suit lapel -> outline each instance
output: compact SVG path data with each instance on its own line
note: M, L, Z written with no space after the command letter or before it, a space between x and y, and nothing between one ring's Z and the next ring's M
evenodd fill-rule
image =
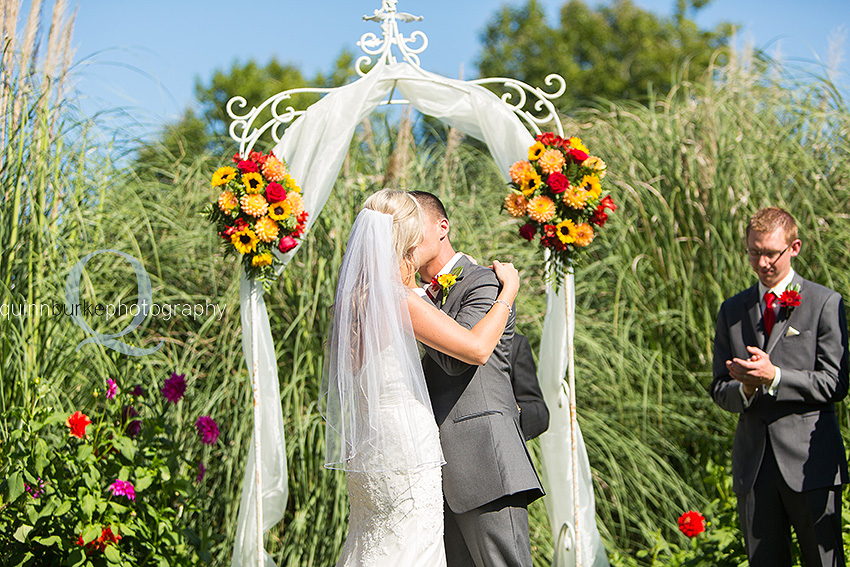
M765 352L769 355L772 351L778 342L785 334L789 325L790 315L789 310L783 306L779 312L766 347ZM803 279L796 273L790 285L797 284L801 285L801 294L802 292Z
M463 281L469 270L469 267L473 264L466 258L468 257L462 255L455 265L455 268L459 266L462 268L461 274L457 278L455 285L450 288L447 295L445 303L441 306L440 303L442 301L443 293L442 289L441 289L435 302L436 305L444 311L448 313L457 300L462 294L458 292L463 289L464 285Z
M765 341L764 329L762 320L762 314L759 301L758 284L754 285L756 286L751 287L745 301L745 307L748 313L751 326L754 333L758 341L758 346L761 347Z

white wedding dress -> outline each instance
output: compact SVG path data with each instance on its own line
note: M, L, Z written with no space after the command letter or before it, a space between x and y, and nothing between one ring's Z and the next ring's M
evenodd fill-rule
M393 217L366 208L360 212L352 228L337 284L332 324L327 345L319 408L326 420L325 467L345 470L350 502L348 533L337 567L445 567L446 561L443 540L442 450L406 302L411 291L403 286L392 242Z
M396 434L389 441L385 450L366 450L351 459L352 469L346 473L350 504L349 526L344 548L336 567L444 567L446 563L443 540L443 505L441 467L432 463L415 470L392 470L394 462L408 460L402 457L414 448L439 451L439 432L430 409L417 403L398 378L402 370L390 347L383 352L386 391L380 398L383 424ZM405 409L412 405L421 410L411 415ZM412 428L409 419L418 421Z

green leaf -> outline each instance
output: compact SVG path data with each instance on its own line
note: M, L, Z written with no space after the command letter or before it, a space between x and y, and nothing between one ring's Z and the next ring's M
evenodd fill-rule
M133 461L136 450L130 438L122 436L116 436L112 441L114 447L119 450L122 456L129 461Z
M142 491L147 488L152 484L153 480L153 476L149 475L140 477L136 476L136 481L134 485L135 489L137 493Z
M78 446L77 455L77 462L83 462L87 460L92 456L93 450L91 446L87 444L82 444Z
M95 498L91 494L87 493L81 500L80 505L81 510L84 514L87 520L91 521L91 518L95 508L96 502Z
M103 530L98 526L94 525L90 525L82 532L82 537L84 544L92 542L100 536Z
M13 536L18 542L25 543L28 535L33 529L33 526L25 525L21 525L15 532Z
M38 476L42 476L44 469L49 462L47 457L48 453L48 447L46 441L42 438L38 438L36 442L34 450L35 460L35 470Z
M78 567L86 563L87 557L83 549L78 547L70 551L67 561L67 564L73 567Z
M11 475L8 480L8 492L10 501L13 502L24 492L24 482L20 471L17 471Z
M57 535L53 535L48 537L39 537L33 538L33 541L42 545L47 546L52 546L60 542L61 538Z
M104 550L104 554L110 563L120 563L121 559L121 555L117 548L113 545L107 545Z
M69 500L65 500L58 506L53 515L59 517L67 513L71 510L72 505Z

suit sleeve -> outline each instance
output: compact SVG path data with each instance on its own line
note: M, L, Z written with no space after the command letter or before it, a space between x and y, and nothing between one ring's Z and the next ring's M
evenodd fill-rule
M810 403L829 403L841 401L848 393L848 335L845 309L842 297L837 293L833 293L828 296L821 309L816 329L817 333L814 370L804 370L782 367L782 377L777 393L777 400Z
M740 383L731 377L726 367L726 361L734 358L731 350L730 333L726 312L728 308L728 301L722 304L718 314L715 335L713 353L713 378L710 388L710 393L714 401L722 408L730 412L741 413L746 410L740 390ZM753 395L761 396L761 388Z
M544 400L539 384L533 354L528 340L524 335L514 334L511 355L511 378L514 394L520 409L520 423L522 431L526 440L533 439L547 430L549 422L549 412Z
M465 294L461 301L461 306L454 319L457 323L469 330L484 317L493 305L498 295L500 287L497 277L491 270L480 269L471 272L467 277L473 279L466 288ZM451 376L459 376L474 366L449 356L425 345L426 355L432 358L443 370L447 374Z

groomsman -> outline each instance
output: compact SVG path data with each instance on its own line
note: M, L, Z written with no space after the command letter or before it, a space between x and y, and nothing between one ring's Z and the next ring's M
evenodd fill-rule
M537 371L531 347L528 340L525 336L515 332L512 343L510 359L511 367L511 382L515 398L520 410L520 425L524 438L528 441L540 435L548 429L549 421L549 412L544 400L537 376Z
M802 278L790 266L802 248L794 218L782 209L770 207L753 214L746 231L747 255L759 282L722 303L718 316L714 348L711 396L721 408L739 414L732 455L733 484L750 565L756 567L792 566L792 526L805 566L845 566L845 557L841 533L842 485L848 482L847 461L834 405L848 393L848 332L843 299L837 292Z

